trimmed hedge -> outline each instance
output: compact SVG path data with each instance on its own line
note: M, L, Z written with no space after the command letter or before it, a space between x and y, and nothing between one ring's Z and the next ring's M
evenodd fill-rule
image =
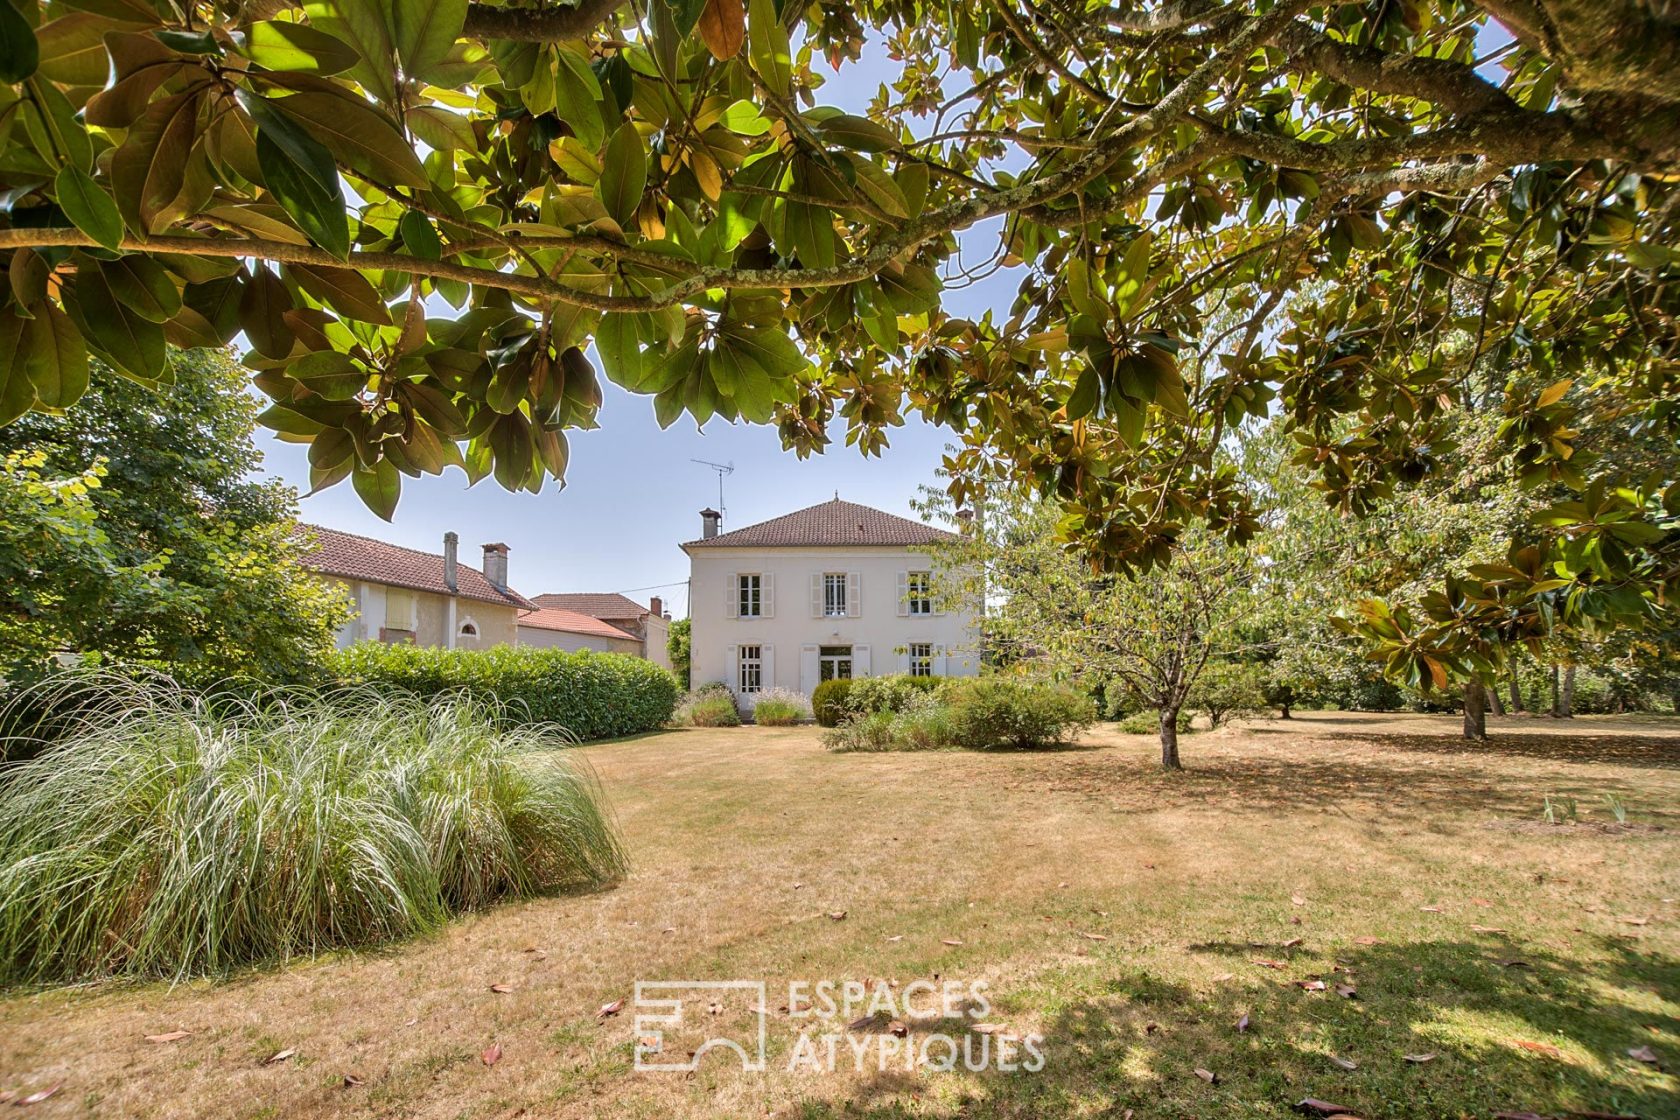
M674 675L646 660L622 654L504 646L481 650L453 650L366 642L335 653L328 664L332 673L344 684L398 689L424 699L458 692L496 700L512 720L558 724L580 740L608 738L657 729L670 719L680 694Z

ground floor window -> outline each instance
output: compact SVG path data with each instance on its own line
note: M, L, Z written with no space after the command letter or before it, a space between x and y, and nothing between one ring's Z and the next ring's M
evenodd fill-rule
M852 678L852 646L821 646L819 650L819 681Z
M909 675L919 677L931 677L933 673L933 646L929 643L910 643L908 649Z
M738 671L739 691L743 694L757 693L763 689L762 647L757 645L740 646L738 653Z

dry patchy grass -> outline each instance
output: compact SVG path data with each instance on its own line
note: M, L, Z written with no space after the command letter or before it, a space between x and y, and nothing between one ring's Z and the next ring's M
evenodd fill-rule
M1159 773L1150 740L1098 729L1077 749L1025 754L827 754L811 728L686 730L585 748L618 810L634 871L616 890L505 906L384 954L335 956L209 984L100 987L12 994L0 1004L0 1091L63 1087L30 1114L217 1116L880 1116L1279 1116L1306 1095L1343 1103L1370 1117L1428 1117L1574 1109L1672 1116L1680 1061L1680 858L1680 723L1643 720L1496 720L1490 745L1460 744L1450 718L1309 714L1186 739L1186 774ZM1035 1074L854 1070L823 1074L787 1069L802 1023L771 1014L769 1073L747 1076L713 1053L694 1076L632 1072L633 1010L597 1019L639 979L765 979L773 996L791 980L935 977L988 982L996 1020L1044 1035L1045 1069ZM1576 798L1580 822L1537 825L1543 796ZM1294 986L1313 977L1357 986L1354 1000ZM1626 805L1632 827L1613 829L1604 794ZM493 1043L504 1055L491 1067L479 1055ZM1627 1057L1648 1045L1659 1066ZM189 1030L174 1043L145 1037Z

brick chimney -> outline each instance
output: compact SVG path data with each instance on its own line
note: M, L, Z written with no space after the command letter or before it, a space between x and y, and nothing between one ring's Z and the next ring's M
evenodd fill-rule
M652 596L649 601L650 605L650 614L655 617L663 617L663 607L662 598L658 596Z
M458 567L458 534L450 530L443 535L444 582L451 592L458 591L457 577Z
M488 543L483 545L483 573L488 581L499 590L504 592L508 590L508 546L503 543Z
M722 514L712 509L708 508L701 511L701 515L703 523L703 539L711 539L717 536Z

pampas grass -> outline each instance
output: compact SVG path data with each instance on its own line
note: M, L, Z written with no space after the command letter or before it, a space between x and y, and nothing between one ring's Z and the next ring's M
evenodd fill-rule
M540 726L498 727L493 708L468 699L421 701L361 692L330 694L199 695L167 682L105 679L56 704L55 739L14 753L36 757L0 769L0 983L44 983L122 976L179 979L343 947L367 946L434 930L451 914L541 892L599 886L622 875L626 859L590 773L556 755L564 733Z

